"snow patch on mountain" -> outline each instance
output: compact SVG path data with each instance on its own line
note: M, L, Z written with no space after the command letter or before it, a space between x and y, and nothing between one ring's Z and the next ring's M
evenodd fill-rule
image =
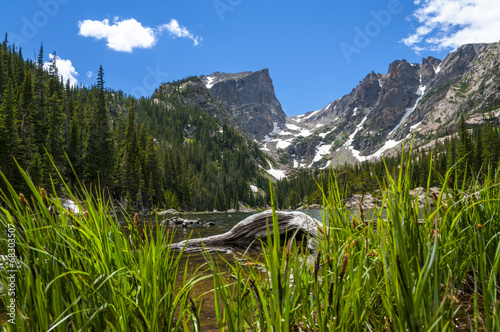
M208 76L207 78L206 76L207 81L206 84L206 88L210 90L213 86L215 83L215 78L213 77Z
M327 132L321 133L317 135L321 137L321 138L325 138L328 134L332 133L336 128L335 126L333 129Z
M361 130L364 123L367 119L368 116L365 116L365 117L356 128L356 130L350 135L348 139L344 145L345 146L352 150L354 149L351 145L353 142L355 137L360 130Z
M419 96L416 101L413 107L407 108L405 113L398 124L389 134L390 135L396 132L397 130L406 119L414 112L422 98L425 92L426 86L422 86L421 83L417 90L416 94Z
M280 149L285 149L292 144L292 142L294 138L290 138L292 139L284 140L278 139L276 140L277 144L277 148Z
M308 167L310 168L316 162L320 161L323 157L324 155L328 155L333 145L333 143L331 144L322 144L317 147L315 156L314 157L311 163Z
M263 169L269 174L278 180L282 180L282 179L287 177L285 171L277 169L273 169L271 162L268 159L267 161L270 169L268 170L264 169L263 167L259 165L259 167Z
M301 122L310 118L314 115L321 111L322 110L311 111L308 115L305 114L297 116L296 120L297 122Z
M402 142L402 140L398 141L393 140L389 140L385 142L384 146L377 151L371 155L367 156L360 156L360 151L356 150L353 147L351 150L353 155L357 160L361 162L378 158L380 158L384 152L397 146Z
M292 124L288 123L287 125L286 123L286 127L291 130L295 131L299 131L301 128L299 126Z
M330 166L331 162L329 159L325 166L320 168L321 169L323 170L328 168Z
M419 122L411 126L410 129L412 131L416 129L422 122L422 121Z

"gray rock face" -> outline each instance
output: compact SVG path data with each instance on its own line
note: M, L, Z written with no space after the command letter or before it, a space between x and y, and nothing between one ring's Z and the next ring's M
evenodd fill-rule
M236 118L242 129L250 138L260 140L275 130L276 126L282 126L286 121L286 115L283 111L280 103L276 97L273 84L267 68L256 72L246 72L234 74L221 73L217 72L207 76L200 76L201 80L211 92L213 97L220 101L224 108L231 116Z
M423 58L422 61L422 65L420 71L421 77L421 81L424 86L426 86L434 79L436 75L436 71L439 67L442 61L438 59L433 57L429 57L427 58Z
M411 64L404 60L395 61L390 64L387 74L370 73L348 94L332 102L319 111L289 118L287 123L313 131L306 139L298 138L290 143L280 157L295 167L323 167L330 163L337 164L350 163L371 160L400 150L404 139L410 140L415 137L414 147L426 144L429 136L443 137L454 131L461 113L465 114L467 118L487 112L486 117L498 117L495 106L500 104L500 43L464 45L448 55L443 61L432 57L423 58L421 64ZM331 146L325 155L325 146ZM274 147L268 143L267 147Z

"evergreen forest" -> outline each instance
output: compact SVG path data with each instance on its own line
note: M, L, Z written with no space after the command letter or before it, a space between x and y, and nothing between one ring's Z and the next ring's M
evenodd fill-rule
M61 80L57 70L55 52L50 63L44 63L44 50L42 45L36 60L25 59L21 49L9 44L6 36L0 47L0 168L17 192L29 192L18 167L26 171L37 186L52 189L60 195L65 195L60 179L64 179L72 188L79 188L79 182L92 191L98 191L131 211L172 208L187 211L238 210L242 205L254 208L265 208L270 205L269 176L260 165L267 165L267 157L254 142L244 137L238 129L203 110L187 106L178 100L179 96L158 99L133 97L106 87L104 71L100 66L96 83L92 87L74 86ZM486 117L481 125L468 125L462 113L455 133L427 148L412 149L410 175L413 187L437 186L447 170L456 165L453 177L461 181L478 180L500 166L500 133L497 119ZM276 206L283 209L322 203L323 192L328 196L329 170L303 169L282 180L274 183ZM339 166L334 170L339 186L347 197L357 193L370 193L375 194L389 174L397 174L402 155L393 155L378 161ZM250 185L255 185L263 191L253 194ZM0 183L0 189L5 191L5 185ZM180 85L183 81L170 83Z

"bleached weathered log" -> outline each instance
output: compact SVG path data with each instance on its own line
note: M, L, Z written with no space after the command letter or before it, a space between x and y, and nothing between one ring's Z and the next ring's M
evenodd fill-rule
M229 231L225 233L204 238L192 239L187 240L171 245L175 248L181 248L185 246L188 249L207 247L216 247L220 248L226 246L230 247L235 245L240 246L250 245L254 241L259 238L266 238L268 226L271 236L273 232L272 210L262 212L252 215L241 221L237 224ZM283 235L286 233L292 233L298 230L308 235L308 247L314 249L318 232L318 228L321 227L317 221L305 213L296 211L291 212L277 211L279 234Z

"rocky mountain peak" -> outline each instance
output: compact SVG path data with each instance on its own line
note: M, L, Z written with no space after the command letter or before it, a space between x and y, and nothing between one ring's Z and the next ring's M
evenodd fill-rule
M244 72L231 74L216 72L206 76L200 76L201 80L214 97L219 100L227 112L236 119L243 131L250 137L257 140L262 139L284 125L286 121L286 116L275 94L273 84L268 69L263 69L255 72Z
M158 94L167 96L178 93L183 101L224 116L217 116L238 127L247 137L257 140L263 150L282 164L281 169L271 169L276 172L296 168L326 167L330 165L372 160L400 150L404 140L414 139L414 146L422 146L453 131L461 113L478 121L500 114L500 43L464 45L451 53L443 60L432 57L423 58L421 64L400 60L393 61L385 74L369 72L351 92L331 102L322 109L287 118L274 92L274 87L268 69L253 72L229 73L216 72L170 86L166 85L160 87Z
M440 70L441 68L440 66L442 61L438 59L431 56L430 56L426 58L422 58L422 64L420 72L420 76L421 78L422 84L426 86L431 81Z

